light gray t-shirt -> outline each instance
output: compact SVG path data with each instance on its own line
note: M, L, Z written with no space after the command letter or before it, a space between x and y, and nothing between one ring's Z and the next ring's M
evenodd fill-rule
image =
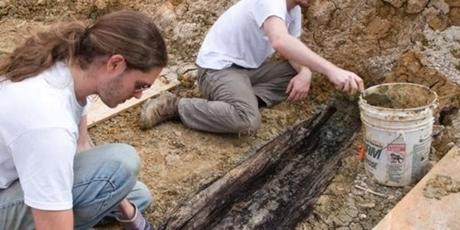
M0 190L5 188L18 179L24 192L24 203L31 207L43 210L66 210L72 208L73 164L77 143L79 122L84 108L77 102L72 77L66 64L60 62L36 76L19 82L13 83L9 81L0 82Z
M286 0L241 0L221 15L209 31L199 51L196 62L199 67L218 70L226 68L234 64L247 68L258 68L274 51L269 41L262 28L263 24L268 17L275 16L284 20L290 34L299 38L301 31L301 10L299 6L294 7L291 11L287 10Z

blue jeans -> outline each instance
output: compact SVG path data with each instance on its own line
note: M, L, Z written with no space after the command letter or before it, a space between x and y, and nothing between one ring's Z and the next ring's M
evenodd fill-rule
M134 148L125 144L109 144L98 146L86 152L77 153L74 162L74 169L73 202L74 224L76 229L87 229L92 227L105 217L114 214L120 201L127 197L129 201L137 205L137 206L142 213L150 204L152 200L150 192L147 187L136 179L139 168L139 158ZM6 229L10 230L21 229L34 229L33 219L30 208L24 204L24 196L19 181L15 181L11 186L6 189L0 190L0 229Z

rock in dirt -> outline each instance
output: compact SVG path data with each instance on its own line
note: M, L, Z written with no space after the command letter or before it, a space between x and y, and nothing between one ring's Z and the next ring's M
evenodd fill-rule
M451 178L453 177L442 175L436 175L435 177L430 179L427 183L423 191L424 196L431 199L438 199L438 200L445 196L446 196L451 193L455 193L460 192L460 181L456 181Z

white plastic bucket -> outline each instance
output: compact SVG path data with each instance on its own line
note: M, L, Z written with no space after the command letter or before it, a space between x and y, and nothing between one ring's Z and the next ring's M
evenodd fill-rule
M361 119L364 125L364 136L366 147L365 168L368 173L379 183L390 186L405 186L420 178L421 174L428 162L429 154L431 147L431 137L434 120L433 110L436 106L438 96L435 92L424 86L410 83L388 83L374 86L366 89L360 97L359 102ZM427 101L426 105L418 106L410 108L390 108L377 105L372 105L367 102L365 98L372 94L386 95L384 94L390 90L405 90L421 92L426 92ZM423 95L410 95L416 98Z

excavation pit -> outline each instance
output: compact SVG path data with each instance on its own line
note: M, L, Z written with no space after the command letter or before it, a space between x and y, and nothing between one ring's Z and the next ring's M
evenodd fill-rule
M360 127L357 105L349 101L336 101L310 120L299 123L258 149L245 161L193 197L177 210L172 215L163 225L162 229L292 229L301 221L307 217L320 194L324 191L336 171L345 149L349 147Z

